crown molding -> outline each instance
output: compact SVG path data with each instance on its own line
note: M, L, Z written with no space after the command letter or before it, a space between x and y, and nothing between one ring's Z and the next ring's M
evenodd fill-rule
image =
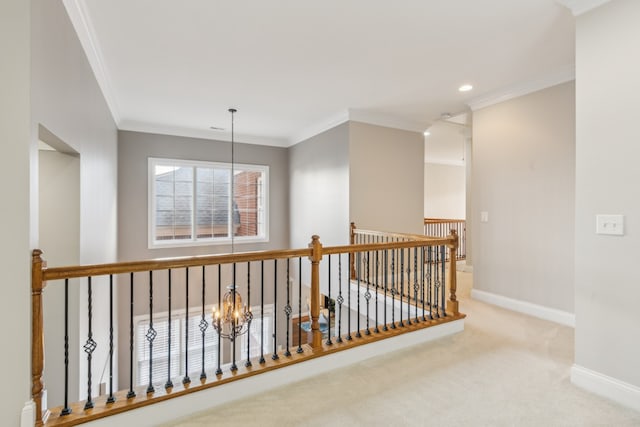
M550 87L570 81L575 80L575 67L571 66L564 69L547 75L541 78L525 83L516 85L483 95L470 100L466 104L474 111L512 99L545 89Z
M428 123L423 123L405 119L401 117L388 114L374 112L358 109L348 109L349 120L391 128L416 132L423 133L426 128L431 124Z
M609 0L555 0L560 4L571 10L574 16L578 16L598 7L611 1Z
M349 113L347 109L339 112L297 132L290 138L288 146L292 146L304 141L319 134L335 127L349 120Z
M177 136L204 139L231 142L231 137L230 132L226 131L217 131L209 129L202 129L186 128L149 123L129 121L123 121L118 128L119 130L140 132L145 133L150 133L173 136ZM235 133L234 138L234 142L248 144L252 144L279 147L289 147L289 141L285 139L265 137Z
M102 53L97 42L97 40L85 2L82 0L62 0L68 15L73 26L100 88L116 125L119 126L121 118L117 100L104 62Z

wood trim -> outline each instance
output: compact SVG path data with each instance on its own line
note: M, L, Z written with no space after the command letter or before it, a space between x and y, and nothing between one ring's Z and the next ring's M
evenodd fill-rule
M42 409L42 397L44 386L43 378L44 364L44 338L43 315L42 292L45 286L42 275L43 269L46 265L41 257L42 251L36 248L32 253L32 278L31 282L32 292L32 340L31 363L32 387L31 392L35 407L35 426L41 426L47 420L48 412L43 414Z

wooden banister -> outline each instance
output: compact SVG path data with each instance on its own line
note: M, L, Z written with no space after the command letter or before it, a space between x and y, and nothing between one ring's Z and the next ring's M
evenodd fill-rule
M44 387L43 377L44 365L44 337L43 316L42 293L45 286L43 279L43 269L47 264L41 259L42 251L36 248L32 253L32 356L31 360L32 380L32 396L35 406L35 426L42 426L48 417L48 411L43 414L42 402L42 398Z
M310 258L311 264L311 317L312 347L315 349L322 350L322 333L320 330L319 320L320 310L320 284L319 265L323 255L322 252L322 245L319 240L319 236L314 235L309 246L312 251Z
M447 311L451 312L455 315L459 314L459 308L456 294L457 288L456 259L456 255L459 242L457 233L455 229L451 229L451 242L447 245L449 250L449 271L448 273L450 296L447 302Z

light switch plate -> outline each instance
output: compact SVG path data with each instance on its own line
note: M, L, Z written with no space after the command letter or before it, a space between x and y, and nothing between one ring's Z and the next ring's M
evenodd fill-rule
M482 211L481 214L481 222L488 222L489 218L488 212L484 211Z
M600 214L596 216L596 233L606 235L624 235L624 215L604 215Z

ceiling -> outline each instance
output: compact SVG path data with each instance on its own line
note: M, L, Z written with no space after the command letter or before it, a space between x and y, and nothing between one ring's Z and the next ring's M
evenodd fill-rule
M469 101L486 98L535 81L545 81L574 73L574 18L570 10L552 0L399 0L394 2L379 0L248 0L242 1L194 0L64 0L69 14L119 128L227 140L230 126L229 107L236 107L236 140L287 147L348 118L419 131L437 121L443 112L458 113L466 110ZM465 82L474 85L473 91L462 93L457 88ZM211 125L226 129L221 131L210 130Z

